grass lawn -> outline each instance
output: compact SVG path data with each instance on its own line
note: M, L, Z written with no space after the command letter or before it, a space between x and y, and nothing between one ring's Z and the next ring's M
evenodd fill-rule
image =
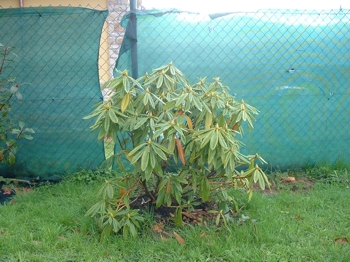
M100 243L100 234L93 220L83 215L95 201L95 198L100 182L92 180L85 184L88 174L81 182L77 179L67 179L59 184L39 186L30 192L19 194L10 202L0 206L0 261L149 261L350 261L350 229L350 187L348 169L315 168L293 174L296 178L296 182L280 182L287 174L273 174L274 188L273 192L256 192L251 202L247 204L247 196L238 191L232 193L240 205L244 205L234 222L227 227L217 228L213 226L187 226L181 229L166 227L165 231L171 236L162 238L152 229L153 221L149 218L139 238L125 240L119 234ZM310 190L305 174L317 178ZM173 235L174 230L184 239L185 244L180 244Z

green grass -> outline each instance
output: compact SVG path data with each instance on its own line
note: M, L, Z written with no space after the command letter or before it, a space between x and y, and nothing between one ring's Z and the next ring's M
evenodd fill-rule
M307 175L317 179L311 190L305 190L300 181L297 187L298 193L293 192L296 187L277 182L287 174L277 174L273 176L277 183L279 190L271 194L257 192L250 203L246 203L247 196L237 191L233 193L239 203L245 205L235 222L219 229L214 226L187 226L182 229L166 228L171 235L173 229L185 239L185 245L179 244L174 237L163 240L150 229L153 222L149 221L138 238L125 240L118 235L100 243L100 235L92 219L83 215L94 202L97 189L101 184L97 181L86 184L78 179L68 179L58 184L41 186L29 193L17 195L13 202L0 206L0 261L147 261L350 261L350 243L336 243L335 239L344 237L350 240L350 211L349 204L350 194L348 169L342 168L337 170L322 167L320 168L310 168L296 174L297 179ZM336 170L337 178L325 174L334 174ZM205 237L199 237L205 232Z

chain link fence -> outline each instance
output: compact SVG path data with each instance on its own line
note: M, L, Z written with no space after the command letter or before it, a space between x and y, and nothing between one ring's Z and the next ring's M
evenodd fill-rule
M7 46L15 46L14 52L15 56L11 63L9 60L1 78L15 77L23 97L23 101L12 100L12 108L10 113L14 123L21 121L25 122L26 126L34 129L33 140L21 140L17 143L21 146L16 155L16 163L8 168L5 164L0 164L1 175L11 177L51 177L55 175L60 176L82 169L95 169L104 159L103 144L97 142L96 136L88 127L93 123L81 119L92 111L92 106L103 98L99 87L111 77L118 49L111 40L111 36L118 38L124 32L118 26L118 22L128 10L128 6L115 12L103 10L99 7L59 7L37 7L0 9L0 43Z
M349 130L350 118L350 10L314 11L282 10L268 10L251 13L229 13L206 16L198 14L169 10L161 12L157 11L137 12L137 36L135 33L131 15L126 16L122 23L127 29L122 48L123 53L118 57L117 68L133 70L133 49L137 51L137 72L139 76L171 61L183 72L192 83L196 83L199 77L207 77L207 82L219 76L221 81L230 87L230 91L237 98L257 107L260 111L254 130L244 134L242 140L245 144L244 152L252 154L259 153L274 167L284 169L316 164L342 162L349 164L348 160L350 136Z
M45 177L73 172L81 168L94 169L104 160L103 145L98 143L95 135L88 127L93 123L81 119L91 111L92 105L103 99L100 89L101 84L112 77L114 65L120 70L128 69L135 78L171 61L194 83L198 81L198 77L207 77L208 81L217 76L227 85L238 100L242 99L260 110L254 130L243 135L242 140L246 145L243 149L244 153L260 153L273 167L288 168L320 163L349 162L348 157L350 106L350 10L314 11L267 10L253 13L230 13L207 16L175 10L141 10L127 13L129 6L107 11L98 8L47 7L16 9L0 9L0 42L5 45L16 46L16 60L5 74L17 77L23 94L24 103L14 103L11 113L14 119L23 121L36 131L33 141L21 141L16 164L9 168L0 165L1 172L8 176L36 176Z

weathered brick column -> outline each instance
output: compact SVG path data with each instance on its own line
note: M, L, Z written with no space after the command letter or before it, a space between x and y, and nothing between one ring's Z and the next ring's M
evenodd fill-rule
M111 77L113 74L113 70L115 66L115 63L118 57L120 48L124 37L125 29L121 27L120 23L123 16L126 12L130 11L130 0L108 0L108 9L110 13L107 19L108 27L109 56L111 72ZM142 0L137 0L137 9L141 9Z

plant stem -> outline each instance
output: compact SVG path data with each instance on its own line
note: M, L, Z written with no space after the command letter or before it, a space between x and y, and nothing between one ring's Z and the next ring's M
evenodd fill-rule
M1 155L0 156L0 162L2 162L3 158L3 157L7 152L11 150L11 149L20 138L21 135L23 134L24 130L21 130L21 131L18 135L15 140L15 142L14 142L8 146L3 150Z
M2 110L6 104L8 104L13 95L12 92L8 99L4 102L0 108L0 111L2 111Z
M5 64L6 57L8 53L7 50L8 52L8 47L6 46L5 45L4 50L3 57L0 68L0 74L2 73L4 66L4 62Z
M152 193L149 191L145 181L143 181L142 180L141 185L145 191L147 195L149 195L152 200L155 201L156 201L156 200Z
M122 147L122 144L119 138L118 133L117 135L117 139L120 146L120 148L124 150L125 148Z

